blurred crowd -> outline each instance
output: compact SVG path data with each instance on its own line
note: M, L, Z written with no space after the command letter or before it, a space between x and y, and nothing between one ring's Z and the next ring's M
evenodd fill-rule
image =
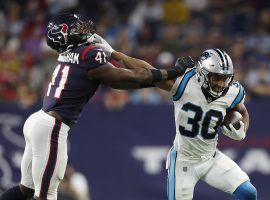
M232 58L235 69L235 79L239 81L245 86L248 98L250 99L270 96L270 2L263 0L154 0L93 0L89 1L85 0L0 0L0 101L15 101L25 107L30 106L41 99L45 91L56 61L57 54L46 45L44 34L48 20L52 17L62 12L74 12L84 14L92 18L96 25L97 31L102 36L116 49L134 57L140 58L159 68L172 67L177 57L189 55L196 61L201 52L208 48L214 47L224 49ZM118 109L127 104L152 104L157 105L170 102L170 95L156 88L130 91L120 91L102 87L91 102L103 102L108 109Z

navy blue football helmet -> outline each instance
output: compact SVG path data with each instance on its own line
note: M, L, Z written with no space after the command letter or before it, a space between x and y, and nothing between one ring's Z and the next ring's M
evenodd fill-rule
M81 15L77 14L62 14L52 19L48 24L46 31L46 39L48 46L60 53L64 52L73 48L80 45L87 43L88 38L89 38L94 34L96 30L93 22L89 19Z

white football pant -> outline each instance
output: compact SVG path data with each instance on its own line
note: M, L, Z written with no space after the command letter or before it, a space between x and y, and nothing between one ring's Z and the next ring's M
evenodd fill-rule
M63 123L57 120L53 117L41 110L37 112L32 114L26 121L24 125L23 131L26 143L25 149L22 160L21 167L21 184L27 187L31 188L35 190L35 196L41 197L42 199L55 200L57 199L57 189L60 182L63 179L67 163L68 158L67 153L67 139L69 127Z
M177 151L171 149L168 156L169 165L168 168L168 200L192 200L193 198L194 188L197 182L201 180L218 189L227 193L232 194L237 188L240 185L244 182L248 181L249 179L248 175L232 160L220 151L217 151L215 156L202 161L196 161L198 162L190 161L184 161L177 157Z

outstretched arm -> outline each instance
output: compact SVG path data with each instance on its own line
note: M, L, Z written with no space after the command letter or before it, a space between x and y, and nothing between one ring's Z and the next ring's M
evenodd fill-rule
M142 68L145 69L155 69L154 67L145 61L125 55L125 54L114 50L102 37L96 34L95 34L94 38L95 42L95 46L96 45L100 47L106 52L107 56L119 61L122 61L126 69L136 69L138 70ZM194 65L194 61L189 57L185 57L187 58L182 58L177 60L175 65L174 67L178 74L178 76L180 76L185 73L186 68L193 67ZM173 80L164 80L155 84L155 86L159 87L161 89L168 91L170 91L175 81L175 79L171 79Z
M128 56L123 53L117 51L113 51L111 55L112 58L118 61L122 61L125 67L129 69L143 68L146 69L155 69L154 67L145 61L140 59L133 58L129 56ZM159 87L161 89L168 91L171 89L175 81L175 78L174 80L164 81L157 83L155 83L155 86Z
M112 58L118 61L122 61L125 67L129 69L140 68L151 69L155 69L154 67L147 62L143 60L131 57L121 52L119 52L114 50L111 55Z
M125 68L129 69L140 68L151 69L155 69L154 67L145 61L128 56L123 53L116 51L111 47L109 43L100 36L99 35L95 33L91 39L91 41L89 42L93 43L103 49L103 50L108 57L112 57L114 59L118 61L122 61L125 67Z
M128 56L123 53L115 51L113 51L111 55L112 58L117 60L121 60L127 68L132 69L137 69L141 68L148 69L155 69L153 66L146 62L145 61ZM184 57L182 58L178 58L176 62L174 67L177 71L180 77L181 76L185 73L185 72L187 68L190 68L194 66L194 61L190 58L192 57ZM175 81L175 79L171 80L169 80L156 83L155 82L155 86L159 87L161 89L168 91L170 91Z
M178 73L174 69L164 70L150 69L142 68L130 69L116 68L112 65L109 62L97 68L88 71L88 78L94 80L112 87L116 89L132 89L150 87L154 86L153 84L159 82L173 79L177 77Z

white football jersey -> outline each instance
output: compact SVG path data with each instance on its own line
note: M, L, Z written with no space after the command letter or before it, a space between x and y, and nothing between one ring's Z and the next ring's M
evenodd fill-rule
M216 149L218 137L217 130L227 111L234 108L238 104L244 101L245 95L244 88L237 82L233 82L225 95L218 98L212 101L212 99L206 99L206 97L203 93L196 74L196 70L194 67L176 80L171 90L171 93L173 97L175 115L176 135L174 143L174 147L177 151L179 156L183 159L191 160L204 159L214 155Z

